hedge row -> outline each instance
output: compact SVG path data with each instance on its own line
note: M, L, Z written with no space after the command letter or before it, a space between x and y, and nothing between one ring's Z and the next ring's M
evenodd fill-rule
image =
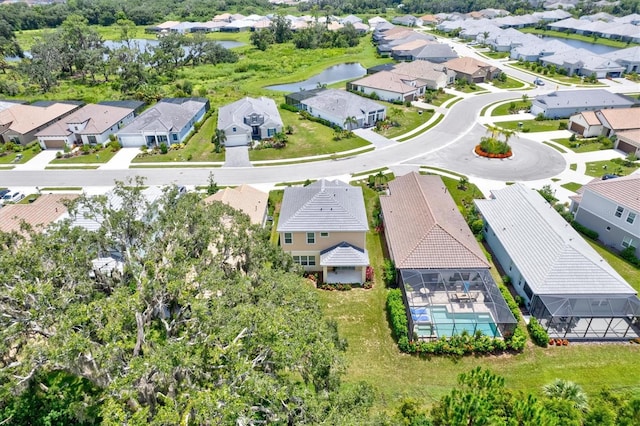
M526 343L526 334L520 325L521 317L519 306L509 291L506 287L502 285L498 285L500 291L502 296L507 304L514 317L518 323L515 328L513 334L510 339L510 343L511 349L518 351L523 351Z
M532 340L535 344L541 347L548 347L549 338L548 333L544 330L535 317L531 317L529 323L527 327Z
M583 234L589 238L593 240L597 240L599 235L597 232L586 227L575 221L574 221L570 223L572 225L574 229Z
M460 356L475 353L494 353L508 350L523 351L526 341L526 333L517 325L513 334L502 339L489 337L478 331L473 336L464 330L461 334L448 337L441 337L434 341L424 342L410 341L407 318L401 290L397 289L391 289L387 297L386 306L393 335L398 344L399 349L403 352L413 354L420 354L449 355Z

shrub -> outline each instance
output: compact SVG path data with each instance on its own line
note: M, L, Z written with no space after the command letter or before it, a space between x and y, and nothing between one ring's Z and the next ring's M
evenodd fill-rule
M569 138L569 141L574 142L576 141L576 134L572 134Z
M387 296L386 306L393 335L396 340L400 344L400 339L404 338L408 340L408 320L406 314L405 306L402 297L401 289L391 289Z
M545 119L545 117L543 113L541 112L542 113L538 113L535 118L536 121L544 121Z
M535 317L531 317L529 323L527 327L532 340L535 344L541 347L548 347L549 337L546 331L544 330Z
M281 109L293 112L297 112L300 110L294 106L284 103L283 103L279 105Z
M588 228L575 221L571 222L571 224L577 231L589 238L593 240L597 240L599 236L599 234L595 231Z
M640 260L635 254L635 248L631 246L629 246L620 252L620 256L624 259L636 266L640 268Z
M166 143L162 143L159 145L160 151L163 154L167 154L169 149Z
M563 121L561 121L560 123L559 121L558 129L561 130L566 130L568 127L567 122Z
M394 285L396 281L396 269L393 261L389 259L385 259L383 265L383 279L386 285Z

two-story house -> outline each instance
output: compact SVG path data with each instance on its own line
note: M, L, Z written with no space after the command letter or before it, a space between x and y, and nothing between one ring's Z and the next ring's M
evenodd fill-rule
M284 126L275 102L274 100L266 97L252 98L246 97L235 102L221 107L218 112L218 123L217 128L225 132L225 143L225 147L244 146L251 144L252 140L260 140L273 137L277 132L282 132Z
M575 215L575 220L582 225L597 232L599 240L617 250L621 250L634 246L636 256L640 258L640 175L635 174L627 176L604 180L593 180L581 188L578 195L572 197L571 209Z
M303 266L306 272L320 272L322 282L339 283L364 283L366 276L366 268L369 264L369 257L366 248L366 234L369 229L363 196L362 189L337 180L322 179L307 186L301 187L289 187L285 189L277 228L282 249L293 256L294 261Z

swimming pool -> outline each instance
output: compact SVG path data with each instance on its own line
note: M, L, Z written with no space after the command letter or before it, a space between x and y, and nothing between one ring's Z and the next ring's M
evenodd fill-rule
M501 337L500 333L490 313L453 313L449 312L446 306L432 306L430 316L435 327L438 336L451 336L462 333L465 329L469 334L473 334L478 330L484 334L491 337Z

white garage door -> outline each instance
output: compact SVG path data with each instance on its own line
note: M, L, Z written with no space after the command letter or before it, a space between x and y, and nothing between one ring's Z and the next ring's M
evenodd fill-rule
M247 136L248 135L243 134L241 135L230 135L232 136L227 135L226 137L225 146L230 147L240 146L244 146L248 145Z

